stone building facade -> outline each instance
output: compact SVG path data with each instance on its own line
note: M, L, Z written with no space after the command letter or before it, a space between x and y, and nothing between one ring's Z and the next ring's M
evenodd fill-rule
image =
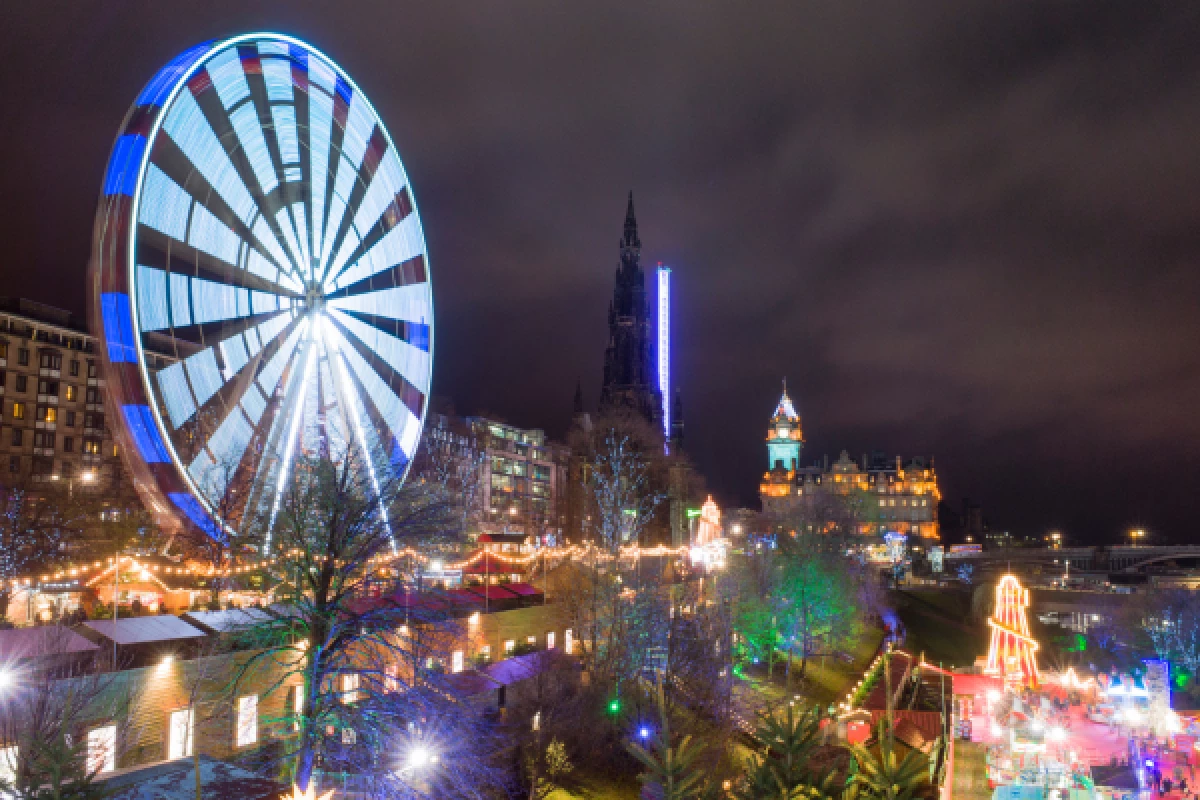
M914 457L906 461L901 457L889 458L879 451L856 462L845 450L831 465L827 457L808 466L802 466L803 426L785 387L769 424L767 439L768 467L760 485L760 496L764 513L778 525L788 529L804 528L811 532L838 530L867 535L897 534L925 539L939 539L937 507L941 497L932 458Z
M66 311L26 300L2 298L0 302L0 397L3 403L0 418L0 485L64 483L76 490L101 490L108 492L121 486L124 476L120 455L106 417L104 379L99 375L96 342L80 319Z

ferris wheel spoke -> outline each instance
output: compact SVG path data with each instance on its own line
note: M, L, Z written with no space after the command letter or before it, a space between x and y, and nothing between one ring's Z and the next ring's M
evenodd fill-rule
M363 236L368 233L404 182L398 159L387 160L388 144L382 129L376 127L369 137L361 163L353 174L353 180L348 186L339 184L338 198L345 198L345 206L340 208L342 219L333 236L331 251L334 255L322 276L322 282L327 281L330 273L339 273L350 255L362 246ZM391 191L387 197L381 197L390 187ZM343 160L341 168L350 162Z
M427 273L425 257L423 253L375 272L352 283L328 292L327 297L339 307L363 310L394 316L379 303L366 298L380 299L383 294L400 292L411 287L422 287L418 290L422 292L427 285Z
M335 342L339 357L337 361L345 384L356 400L347 402L347 410L352 416L351 422L358 429L362 444L367 451L364 455L372 460L400 466L401 471L413 456L419 436L419 417L414 417L411 411L339 332L334 332L329 338Z
M295 326L295 321L285 314L247 331L233 335L157 372L155 376L173 428L183 442L202 441L213 420L221 417L220 409L236 402L244 391L240 384L253 379L260 363L272 359L276 354L288 329ZM252 366L239 381L232 380L241 373L248 363ZM262 347L262 339L269 336L266 347Z
M425 242L419 226L412 215L413 207L403 174L390 174L380 171L365 198L353 227L354 236L345 239L323 282L329 290L355 282L413 257L425 250ZM359 230L365 230L366 234L359 237Z
M179 93L165 120L163 128L188 161L222 199L240 221L248 227L258 208L240 173L236 168L190 88L194 78L188 88Z
M254 291L233 287L229 310L207 311L201 316L193 315L191 300L196 279L177 273L169 273L156 268L138 265L138 310L142 330L149 332L171 329L175 337L194 343L202 343L218 335L234 333L253 328L280 314L289 311L293 304L292 299L267 292ZM227 284L207 282L216 287Z
M415 388L423 396L428 394L429 352L383 330L346 313L333 310L332 317L343 333L361 352L367 352L387 366L403 383L395 379L388 380L393 386L400 385L400 393L411 391L409 387ZM415 410L416 415L420 415L420 410Z
M146 307L146 314L152 314L157 326L169 307L171 328L188 341L204 341L210 336L222 332L226 324L240 324L243 328L259 324L279 312L291 310L296 304L294 300L271 292L248 289L222 281L190 276L176 272L165 272L153 267L138 265L139 308Z
M409 216L380 236L369 246L360 246L348 266L343 269L332 279L325 282L326 292L333 294L344 292L350 294L426 281L423 257L425 244L419 223L414 216ZM382 224L374 230L381 230ZM375 281L367 282L374 277Z
M144 235L138 239L138 258L142 263L167 268L174 272L190 272L262 290L294 293L294 287L287 288L281 283L289 281L286 274L280 275L279 263L289 270L293 270L272 234L261 224L255 231L240 218L169 136L162 138L154 148L153 161L147 166L138 221L144 228ZM277 252L265 257L257 240L264 235Z
M295 228L279 221L279 211L290 203L287 185L279 183L275 162L263 130L264 125L242 69L240 58L229 57L217 70L207 73L208 80L193 78L189 84L196 108L204 118L245 191L261 198L250 217L239 215L264 250L270 254L281 267L287 265L303 281L307 274L302 258L303 251L289 243L289 237L295 234Z
M351 367L353 373L367 390L383 419L405 421L412 419L419 420L423 417L426 394L353 334L336 318L330 318L342 344L340 348Z
M310 184L310 207L312 211L312 248L324 264L325 256L324 234L325 230L325 193L329 186L330 147L334 133L334 98L318 89L308 92L308 124L305 128L308 150L308 180Z
M373 121L367 102L360 94L354 94L350 99L342 133L341 152L325 229L325 261L340 245L387 147L386 137ZM339 83L335 104L335 120L337 116L339 100L352 91L346 86L344 93Z

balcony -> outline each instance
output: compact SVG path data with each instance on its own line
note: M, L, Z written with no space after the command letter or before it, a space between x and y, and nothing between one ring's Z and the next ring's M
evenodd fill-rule
M103 428L91 427L84 426L83 433L86 436L94 436L98 438L102 438L105 432Z
M57 422L48 422L44 420L36 420L35 425L36 429L50 431L55 431L57 427Z
M61 378L61 368L51 368L43 367L39 369L39 377L56 378Z
M101 412L105 411L103 402L99 402L95 403L86 403L86 411L94 411Z
M59 397L55 394L37 394L37 402L40 404L57 406L59 403Z
M94 387L103 387L106 385L104 380L99 378L87 378L87 386Z
M33 447L33 454L36 456L54 456L55 452L54 448L45 448Z

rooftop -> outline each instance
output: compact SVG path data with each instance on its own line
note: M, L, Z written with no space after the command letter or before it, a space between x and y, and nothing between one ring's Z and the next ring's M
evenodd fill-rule
M87 629L119 645L130 645L203 638L207 633L175 616L163 615L119 619L115 622L111 620L90 620L83 623L77 630Z

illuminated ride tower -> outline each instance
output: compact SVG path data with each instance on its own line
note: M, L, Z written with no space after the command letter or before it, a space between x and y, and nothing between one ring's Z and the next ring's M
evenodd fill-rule
M1036 687L1039 681L1036 653L1040 645L1031 637L1026 612L1029 602L1029 591L1023 588L1013 575L1005 575L997 585L995 607L992 618L987 621L992 630L985 673L1001 676L1007 682Z

